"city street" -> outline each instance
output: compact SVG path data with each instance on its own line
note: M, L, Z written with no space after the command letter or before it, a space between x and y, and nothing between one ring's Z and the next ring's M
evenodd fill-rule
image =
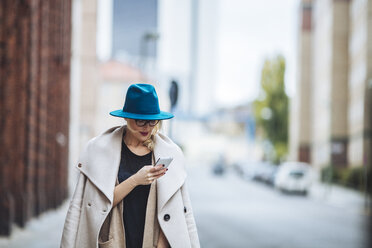
M129 248L138 248L151 242L166 243L158 234L163 234L172 248L196 248L199 244L190 231L194 230L193 211L201 248L372 248L372 11L372 0L334 1L308 0L264 1L196 0L166 1L151 0L100 0L88 1L74 0L28 1L2 0L0 15L0 52L1 69L0 140L0 248L47 248L60 247L63 233L63 242L82 248L128 244ZM120 220L125 226L117 227L112 214L118 209L118 203L126 202ZM168 174L152 174L156 161L161 161ZM148 185L157 186L154 197L148 198ZM127 178L133 174L132 178L115 188L115 179ZM183 186L188 189L192 204L185 197ZM125 234L126 242L118 241ZM158 221L163 232L158 232Z
M324 195L320 189L311 192L308 197L292 195L284 195L263 184L243 180L232 170L221 176L213 175L209 166L193 166L188 167L188 176L187 181L202 248L208 248L308 248L362 248L366 247L364 240L364 224L366 217L360 210L363 205L363 197L355 192L333 186L328 195ZM58 247L65 217L68 201L56 211L49 211L41 216L30 221L24 230L16 227L10 238L0 238L0 247L18 248L27 247L43 248Z
M214 176L206 165L199 168L193 167L189 172L188 183L202 247L208 248L229 247L279 248L283 247L304 248L349 248L366 247L364 239L365 223L366 216L360 210L363 205L362 196L353 192L347 194L347 190L332 190L333 194L341 194L337 196L331 195L327 198L318 196L319 192L311 192L308 197L293 195L284 195L265 185L255 182L245 181L232 171L228 171L224 176Z

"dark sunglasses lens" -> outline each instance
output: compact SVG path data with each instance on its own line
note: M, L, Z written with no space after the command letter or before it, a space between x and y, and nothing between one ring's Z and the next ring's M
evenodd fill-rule
M158 120L153 120L149 121L150 126L155 126L158 122Z
M136 120L136 124L139 126L144 126L146 123L146 121L144 120Z

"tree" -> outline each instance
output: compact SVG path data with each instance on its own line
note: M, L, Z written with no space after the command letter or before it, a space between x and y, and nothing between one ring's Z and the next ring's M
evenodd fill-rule
M284 74L285 72L285 60L283 56L279 55L272 59L267 59L264 63L261 75L261 87L259 97L254 102L254 112L257 124L257 126L261 129L263 138L269 142L271 149L265 149L265 156L274 162L279 163L286 156L288 149L288 97L285 92Z

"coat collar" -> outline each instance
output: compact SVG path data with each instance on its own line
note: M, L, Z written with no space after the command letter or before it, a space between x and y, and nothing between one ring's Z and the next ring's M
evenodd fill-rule
M158 192L157 197L158 201L157 202L159 212L163 208L166 203L178 189L182 186L184 182L186 177L185 164L185 160L182 152L180 148L170 139L165 135L159 132L155 137L155 142L154 151L155 159L162 157L172 157L173 159L166 174L157 180L157 190Z
M81 166L76 167L105 195L112 206L115 184L120 164L121 154L121 144L123 133L127 125L122 126L116 126L109 129L100 135L90 140L85 147L79 159L79 163ZM174 193L183 185L186 177L183 154L179 147L164 134L158 133L155 137L154 155L156 159L160 157L173 157L173 160L169 167L167 174L157 180L158 201L158 210L161 210Z

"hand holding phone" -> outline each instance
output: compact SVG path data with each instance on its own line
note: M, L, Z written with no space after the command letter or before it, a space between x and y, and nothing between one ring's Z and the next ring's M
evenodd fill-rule
M173 158L169 157L165 158L159 158L156 162L154 166L156 166L160 164L163 164L165 169L166 168L170 165L171 161L172 163Z

